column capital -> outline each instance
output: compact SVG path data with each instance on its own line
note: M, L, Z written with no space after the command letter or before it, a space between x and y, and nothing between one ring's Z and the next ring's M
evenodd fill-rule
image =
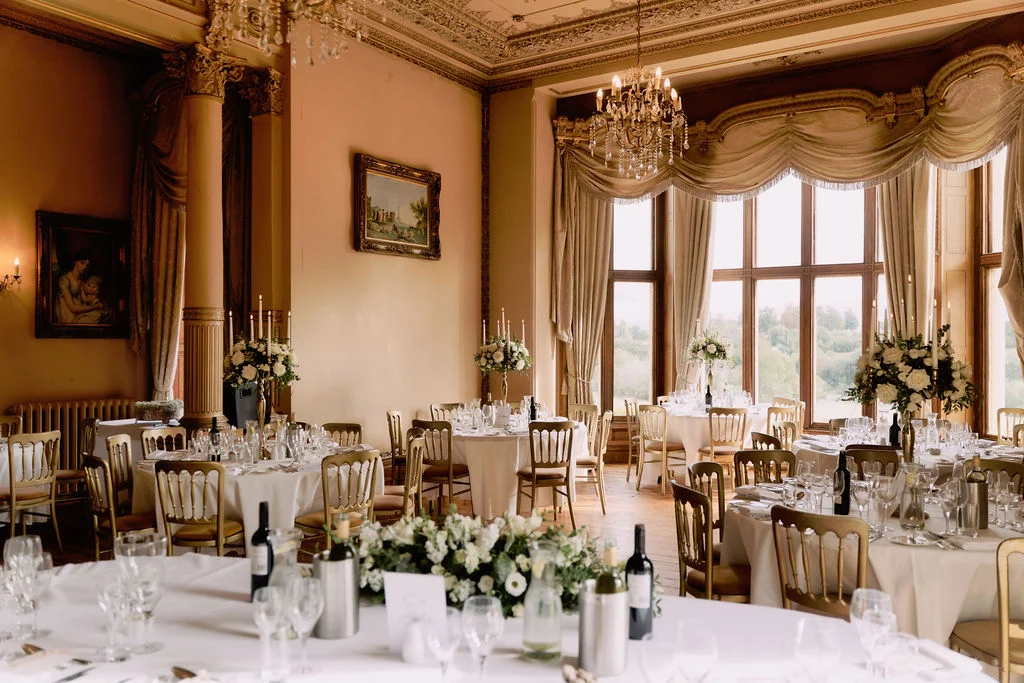
M240 60L223 54L198 43L177 50L165 56L165 66L172 75L184 79L186 96L193 95L206 95L223 99L225 94L225 84L229 81L240 81L244 74L244 63Z
M256 70L249 70L242 84L242 91L250 104L250 116L256 116L270 113L280 115L284 114L284 99L280 72L272 68Z

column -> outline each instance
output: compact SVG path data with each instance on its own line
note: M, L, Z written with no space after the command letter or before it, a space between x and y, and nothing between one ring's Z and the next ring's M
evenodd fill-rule
M222 108L226 81L242 76L238 63L198 43L180 52L177 58L185 84L185 101L187 124L186 256L184 286L184 423L190 426L208 426L215 420L223 421L222 381L224 338L223 281Z

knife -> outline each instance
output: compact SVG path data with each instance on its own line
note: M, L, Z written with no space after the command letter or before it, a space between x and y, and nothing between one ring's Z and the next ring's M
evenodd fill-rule
M43 652L44 648L29 643L25 643L21 645L23 652L27 655L32 655L38 653ZM78 658L74 658L69 661L74 664L85 666L92 664L92 661Z
M77 679L92 671L96 667L90 667L53 681L53 683L66 683Z

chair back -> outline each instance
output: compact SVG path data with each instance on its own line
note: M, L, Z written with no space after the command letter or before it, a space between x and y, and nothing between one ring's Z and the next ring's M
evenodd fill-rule
M422 488L422 466L426 441L421 430L417 430L415 436L410 429L410 438L408 442L408 450L405 476L404 497L404 510L406 514L414 514L418 512L420 495Z
M131 495L133 484L133 459L131 451L131 437L126 434L118 434L106 438L106 442L109 467L108 473L112 483L111 493L116 507L121 506L121 491L127 492L127 504L131 505Z
M430 405L431 419L434 421L451 421L451 415L452 411L460 407L459 401L454 403L433 403Z
M711 407L708 413L711 446L712 450L716 447L725 447L741 449L744 441L747 412L746 408L729 408Z
M568 405L567 416L570 421L582 422L587 426L588 440L588 449L591 455L595 457L598 455L595 448L599 439L598 429L600 420L600 415L598 411L598 406L593 404L583 404L575 403Z
M798 432L795 423L790 421L782 421L775 424L772 429L772 433L780 442L783 449L789 450L793 450L793 444L796 439Z
M572 455L573 424L567 421L549 422L534 421L530 423L529 428L531 459L531 469L536 474L538 470L565 469L567 477Z
M846 548L852 535L857 543L856 588L866 587L869 529L865 521L852 517L814 514L777 505L771 508L774 541L784 609L792 609L794 604L819 613L845 618L849 617L850 598L853 592L843 592L843 580L845 573Z
M21 433L23 422L21 415L0 415L0 438L7 438L11 435Z
M627 430L627 434L630 439L640 434L640 428L638 412L638 402L634 399L625 399L625 407Z
M679 563L680 586L685 587L687 570L702 571L705 575L705 598L712 599L713 577L713 564L709 560L713 542L712 536L711 503L709 497L700 492L684 486L674 480L670 482L672 487L677 537L677 547Z
M610 410L606 410L601 418L598 431L599 435L594 453L595 458L603 465L603 461L606 454L612 428L613 412Z
M169 451L184 450L186 446L187 435L184 427L160 427L158 428L146 429L142 431L141 436L144 456L148 458L150 454L158 450Z
M797 419L797 410L795 406L791 405L773 405L767 409L766 431L771 434L776 434L776 427L782 422L791 422L795 424Z
M79 439L78 446L80 455L93 455L95 450L97 427L99 419L94 417L82 419L79 434ZM69 469L80 469L80 459L76 458L69 463Z
M794 419L790 420L796 425L796 433L798 437L803 431L804 419L806 411L806 402L797 399L781 397L773 397L771 401L771 406L776 407L792 407L795 411Z
M324 519L333 525L333 521L339 513L358 513L363 519L372 520L372 508L376 485L377 465L381 453L377 450L370 450L335 454L324 457L321 462L321 472L323 485Z
M791 451L778 449L772 450L741 450L736 452L734 456L734 478L736 487L752 484L771 483L782 483L784 476L796 476L796 457Z
M394 410L386 411L386 416L392 456L399 457L403 455L405 451L403 444L402 431L402 415L400 411Z
M667 411L663 406L657 405L645 405L638 405L638 412L639 432L643 441L660 441L664 443L667 429Z
M452 427L449 421L442 420L430 421L414 419L412 423L413 428L423 430L423 436L425 440L424 460L425 466L446 467L451 469L452 439Z
M1017 425L1024 424L1024 408L1008 408L1004 407L997 410L997 437L1000 444L1011 444L1014 437L1014 430Z
M10 436L7 445L12 508L19 488L30 487L49 487L53 496L56 480L56 472L59 462L61 434L59 430L35 433L21 433Z
M90 508L94 517L94 522L97 526L101 520L106 519L111 526L115 530L116 507L114 503L113 486L110 470L107 462L94 456L89 455L83 458L83 469L85 473L87 492Z
M847 424L847 418L833 418L829 420L829 434L833 437L838 437L840 428L845 428Z
M223 525L224 494L223 483L225 475L223 465L215 462L158 460L155 466L158 496L162 507L165 532L168 539L168 554L172 552L172 525L200 525L215 524L217 539L224 536Z
M322 427L330 438L337 441L338 445L343 447L348 446L354 446L362 443L362 429L359 423L332 422L323 424Z
M1011 655L1010 642L1012 638L1017 643L1024 639L1024 630L1019 621L1015 622L1010 620L1010 609L1009 560L1011 555L1024 553L1024 538L1019 537L1007 539L1001 542L997 549L996 567L997 575L998 615L999 649L998 663L1001 683L1009 681L1011 666Z
M782 443L778 437L768 434L752 431L751 436L752 448L756 450L781 449Z
M1019 424L1014 427L1013 436L1013 445L1016 447L1024 447L1024 424Z
M900 456L899 451L892 449L865 449L848 447L846 451L848 463L851 459L856 467L857 479L864 480L864 467L866 463L879 463L881 474L888 476L895 476L900 466Z
M989 479L990 491L992 491L991 485L995 482L993 480L1000 472L1006 472L1009 478L1012 491L1018 494L1024 493L1024 465L1019 461L1009 461L993 459L982 459L980 462L981 470L987 474Z
M719 530L719 539L721 540L724 534L724 523L726 502L725 493L724 469L721 464L713 461L698 461L689 466L690 488L698 491L706 496L712 501L717 500L717 516L713 519L712 528Z

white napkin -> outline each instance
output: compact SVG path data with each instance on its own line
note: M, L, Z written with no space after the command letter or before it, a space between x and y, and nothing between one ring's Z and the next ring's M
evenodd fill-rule
M7 680L31 681L41 683L51 683L95 666L91 664L83 664L65 651L54 649L49 649L15 659L6 666L0 678Z
M757 487L753 485L745 485L734 488L735 497L739 499L756 501L760 500L760 493Z

